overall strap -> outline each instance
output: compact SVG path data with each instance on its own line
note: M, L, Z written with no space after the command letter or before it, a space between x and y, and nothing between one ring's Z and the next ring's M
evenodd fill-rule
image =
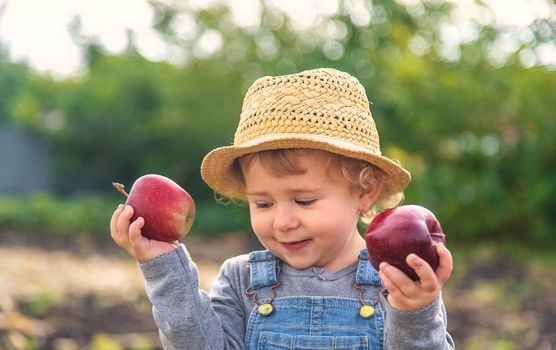
M250 285L253 291L265 287L270 287L276 285L278 281L278 268L279 270L278 258L268 250L264 250L262 251L254 251L249 254L250 274Z
M367 249L362 249L359 256L358 265L356 275L356 283L359 285L369 285L381 288L382 284L378 273L369 262Z

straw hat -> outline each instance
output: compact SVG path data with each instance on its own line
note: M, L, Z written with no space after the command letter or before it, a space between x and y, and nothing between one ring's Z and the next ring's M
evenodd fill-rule
M248 90L245 96L239 123L232 146L216 148L205 156L201 166L201 174L205 182L216 192L230 198L245 199L242 189L242 184L232 174L234 160L246 154L265 150L295 148L305 148L323 150L341 155L364 160L382 169L387 175L382 195L392 195L402 191L410 182L410 173L399 163L381 155L378 132L372 117L364 88L357 79L346 73L331 69L316 69L293 74L273 77L269 76L256 80Z

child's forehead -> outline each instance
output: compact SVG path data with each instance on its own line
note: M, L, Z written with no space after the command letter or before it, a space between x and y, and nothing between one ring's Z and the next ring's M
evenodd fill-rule
M259 167L263 169L271 175L277 176L292 175L303 175L307 174L312 175L318 174L325 175L335 181L341 179L337 176L341 174L339 156L329 152L313 149L289 149L287 150L275 150L272 152L259 152L251 155L247 162L242 164L243 171L248 173L252 166Z
M310 167L325 167L336 166L338 162L333 162L339 157L336 155L326 151L315 149L295 148L297 149L280 149L253 153L248 156L248 163L254 160L264 166L279 170L282 169L292 168L292 170L305 170Z
M290 148L286 149L279 149L264 151L253 153L253 157L262 156L266 154L271 154L280 155L287 158L294 159L306 158L307 159L331 159L337 156L333 153L319 149L303 148Z

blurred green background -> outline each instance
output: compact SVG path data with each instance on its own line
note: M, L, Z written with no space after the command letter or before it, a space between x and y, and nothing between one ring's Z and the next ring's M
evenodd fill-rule
M196 199L198 215L190 239L215 243L224 235L249 236L248 212L245 207L219 204L198 174L201 160L211 149L232 143L245 89L259 76L285 74L318 67L332 67L352 74L364 84L381 138L382 153L402 162L414 177L404 201L428 207L440 218L456 260L454 276L446 293L448 309L454 308L450 330L464 349L556 349L556 307L549 297L537 309L529 303L556 289L555 275L549 267L555 262L556 188L556 18L553 1L542 2L550 9L549 16L535 19L527 27L497 26L490 8L478 0L473 5L487 15L468 20L464 26L454 3L443 1L332 1L303 24L273 1L258 1L259 20L238 22L230 4L216 1L206 5L151 0L155 28L168 45L180 51L181 63L149 60L140 54L131 31L125 52L110 54L96 37L84 34L77 16L69 29L87 65L83 74L59 79L11 59L9 48L0 42L0 132L0 137L17 134L39 142L38 151L13 159L14 150L4 147L0 193L0 235L6 236L2 244L9 247L15 236L44 240L109 241L107 225L114 208L124 199L110 187L113 180L131 186L134 180L147 172L165 175L179 183ZM0 330L6 348L53 348L55 344L22 331L19 343L0 317ZM471 331L469 321L482 309L487 305L510 319L507 327L488 320ZM103 334L87 338L87 347L94 349L151 348L154 344L127 346ZM41 294L37 319L44 319L49 306L58 304ZM540 312L525 318L517 316L530 307ZM40 175L44 181L37 184L22 179ZM184 33L177 24L185 22L195 29ZM21 301L21 309L37 300L36 296ZM24 172L12 178L20 162Z

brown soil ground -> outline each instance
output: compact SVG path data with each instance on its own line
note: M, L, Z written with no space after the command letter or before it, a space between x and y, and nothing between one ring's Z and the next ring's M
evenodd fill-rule
M106 238L70 240L64 237L0 231L0 349L47 349L62 350L85 349L97 350L126 349L161 349L155 324L152 319L150 305L144 294L144 284L135 262ZM556 350L556 273L553 267L554 257L539 259L525 256L515 257L490 248L454 252L455 270L444 290L444 297L449 317L449 331L454 338L458 349L519 349ZM200 269L202 288L208 290L223 260L237 254L260 248L257 244L241 235L223 235L211 238L188 237L185 241Z

